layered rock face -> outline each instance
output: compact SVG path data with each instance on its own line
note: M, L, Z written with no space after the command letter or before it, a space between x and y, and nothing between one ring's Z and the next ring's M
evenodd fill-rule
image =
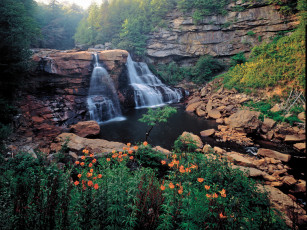
M80 52L76 51L38 50L33 56L33 60L37 63L37 67L25 84L19 96L21 99L19 102L20 114L16 120L16 127L21 135L28 137L37 137L41 141L43 145L56 136L70 125L87 119L87 98L90 81L91 73L93 69L93 56L92 52L84 51ZM128 52L123 50L110 50L99 52L99 60L103 63L118 87L118 79L125 68L126 60L128 56Z
M184 14L180 11L176 10L168 14L166 18L166 22L167 28L159 28L151 34L150 38L147 44L147 54L152 61L161 62L168 62L174 60L181 60L183 65L186 62L192 62L191 58L196 58L200 56L208 54L220 58L227 58L240 52L249 52L254 45L258 45L263 41L268 41L277 34L277 32L291 29L298 23L295 17L285 19L277 10L275 6L256 3L242 3L242 0L235 3L231 3L228 7L228 15L224 16L218 15L206 16L196 25L191 17L192 13ZM243 12L235 12L231 10L238 6L246 8Z

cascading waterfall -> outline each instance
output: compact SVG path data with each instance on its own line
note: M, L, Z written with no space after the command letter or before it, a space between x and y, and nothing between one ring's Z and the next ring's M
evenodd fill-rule
M161 82L149 69L146 63L140 62L134 62L129 54L127 61L128 76L130 81L130 83L134 90L134 97L136 108L156 107L164 105L164 104L177 103L181 100L183 96L181 90L176 88L172 89Z
M90 87L87 102L91 120L95 120L98 122L104 122L116 120L123 120L124 118L122 115L119 102L117 93L113 81L109 75L106 69L99 64L98 55L94 53L94 58L95 62L93 72L91 76Z

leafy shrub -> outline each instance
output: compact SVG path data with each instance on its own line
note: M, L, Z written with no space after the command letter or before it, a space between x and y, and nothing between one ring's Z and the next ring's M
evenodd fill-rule
M256 33L252 31L248 31L247 34L248 36L252 36L252 38L255 34Z
M181 67L174 62L170 62L169 64L161 65L161 64L157 66L156 74L160 76L167 84L174 85L178 84L178 83L184 79L189 78L190 74L191 76L191 71L189 67Z
M47 164L46 159L38 154L38 159L33 158L28 154L21 154L7 161L0 157L0 212L1 216L0 223L1 229L187 229L287 229L286 225L272 209L266 194L260 193L254 181L244 176L241 171L231 169L226 161L221 159L219 155L188 152L183 152L181 148L167 156L154 152L148 144L145 142L138 146L132 146L128 143L121 151L114 151L97 160L94 155L84 148L82 157L72 165L67 165L64 169L60 169L54 164ZM151 167L142 167L144 161L149 166L164 168L167 172L160 179ZM134 163L137 167L131 167Z
M237 54L230 58L231 60L230 59L230 64L231 66L235 66L239 64L242 64L246 62L246 57L244 56L244 52L241 52Z
M224 82L225 86L230 88L234 87L238 89L251 88L262 88L274 86L278 84L297 89L305 90L305 51L304 28L300 27L293 33L290 36L280 37L270 43L264 43L259 46L255 46L252 51L250 60L240 65L238 65L228 71L224 78Z
M192 77L193 75L192 81L196 82L197 83L202 83L206 81L210 81L214 76L220 72L225 69L225 67L219 60L215 59L211 56L207 55L207 56L200 57L196 64L192 69Z

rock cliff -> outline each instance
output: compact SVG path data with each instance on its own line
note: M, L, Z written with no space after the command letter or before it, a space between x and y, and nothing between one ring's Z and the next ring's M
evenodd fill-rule
M76 51L38 50L37 50L33 57L35 67L31 75L25 82L19 94L19 102L20 114L16 118L15 125L20 135L27 137L37 137L40 141L42 146L50 140L58 135L70 125L87 119L87 105L86 101L90 82L91 73L93 69L93 57L91 52L85 51L80 52ZM124 71L128 52L123 50L99 51L99 60L103 63L118 87L118 79Z
M269 5L257 3L242 3L242 0L228 5L228 13L226 16L218 15L205 16L196 26L190 13L184 14L178 10L169 13L165 19L167 28L158 28L151 34L147 44L147 54L151 62L165 63L174 60L181 61L182 64L187 64L194 61L200 56L208 54L220 58L227 58L240 52L249 52L254 45L258 45L263 41L268 41L279 32L289 30L299 23L295 16L286 18L280 14L273 5ZM240 12L234 12L235 6L245 10Z

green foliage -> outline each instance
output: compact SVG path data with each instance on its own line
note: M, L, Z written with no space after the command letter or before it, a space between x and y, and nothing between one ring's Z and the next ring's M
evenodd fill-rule
M235 66L239 64L239 65L245 63L246 61L246 57L244 56L244 52L241 52L237 54L230 58L231 60L230 59L230 64L231 66Z
M223 70L224 70L225 66L218 60L208 55L200 58L199 59L196 64L192 69L192 77L193 75L192 81L196 82L197 83L202 83L206 81L210 81L215 75Z
M187 67L181 67L174 62L170 62L169 64L165 64L163 65L161 64L157 66L156 74L160 76L166 83L171 85L175 85L184 79L186 79L190 77L191 75L191 68Z
M138 120L144 123L147 123L148 126L151 126L146 133L145 137L145 141L147 141L148 137L154 126L160 123L165 123L171 115L177 112L176 108L175 108L168 106L164 106L166 107L153 109L149 108L146 114L143 114L142 118L141 118Z
M231 10L235 12L241 12L245 10L245 8L244 7L239 5L236 5L232 7Z
M263 43L259 46L255 46L252 50L250 60L229 70L227 74L224 77L224 83L226 87L232 88L234 87L239 90L250 88L259 88L272 87L278 85L286 87L292 87L297 89L304 90L305 88L305 27L301 26L289 36L279 36L270 43Z
M248 31L247 34L248 36L252 36L252 38L255 34L256 33L252 31Z
M262 42L262 36L259 35L258 37L258 41L261 42Z
M166 122L171 115L177 112L176 108L170 107L171 106L166 106L162 108L157 108L155 109L149 108L146 114L143 114L142 118L141 118L138 120L144 123L147 123L148 126L153 126L159 123Z
M114 151L98 160L87 150L83 150L84 156L73 165L66 165L64 170L60 169L54 164L48 164L45 158L38 154L37 160L26 153L22 153L6 161L0 158L0 224L0 229L133 229L238 229L287 229L286 225L272 209L266 194L259 191L255 182L243 175L241 171L231 169L226 161L213 154L193 153L178 151L165 157L161 153L155 152L144 141L143 145L126 148L121 152Z

